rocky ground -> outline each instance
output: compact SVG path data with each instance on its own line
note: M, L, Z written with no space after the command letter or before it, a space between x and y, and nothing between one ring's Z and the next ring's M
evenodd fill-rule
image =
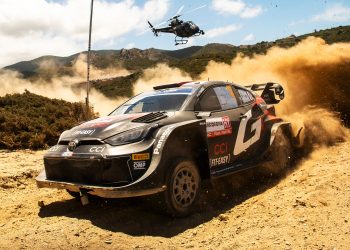
M214 193L211 189L204 189L199 211L191 216L183 219L171 219L154 211L141 199L113 200L93 199L91 204L83 207L80 202L72 198L64 191L37 188L33 178L42 167L42 151L0 152L0 248L4 249L99 248L123 249L128 248L158 248L175 249L180 248L233 249L350 249L350 141L327 148L320 148L294 166L284 178L278 179L261 180L257 176L244 186L229 192Z

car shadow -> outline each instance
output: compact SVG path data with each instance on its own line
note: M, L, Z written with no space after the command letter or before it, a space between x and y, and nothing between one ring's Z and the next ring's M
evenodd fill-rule
M220 184L213 188L208 185L202 189L198 210L193 214L185 218L172 218L159 212L157 205L151 206L148 200L139 198L119 199L105 199L94 197L90 199L90 205L82 206L79 199L72 199L53 202L42 207L39 212L40 217L64 216L70 218L77 218L91 221L93 225L112 232L121 232L133 236L143 236L148 235L152 236L171 237L179 234L188 229L194 228L210 220L240 204L248 199L269 189L277 184L281 178L266 178L252 174L252 171L246 171L220 180Z

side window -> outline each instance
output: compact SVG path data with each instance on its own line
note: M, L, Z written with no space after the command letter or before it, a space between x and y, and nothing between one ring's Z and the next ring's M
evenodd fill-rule
M212 88L208 89L203 95L200 100L196 108L196 110L206 111L210 111L225 110L236 108L238 107L238 104L237 99L230 85L226 85L228 86L219 86Z
M238 107L238 103L235 95L230 85L226 85L228 86L224 86L214 87L214 90L218 97L222 110L224 110L236 108Z
M238 89L240 88L237 89L243 104L247 104L252 102L254 99L253 95L247 91L242 89Z
M204 93L199 101L196 106L195 109L199 111L211 111L220 110L221 108L218 98L213 88L210 88Z

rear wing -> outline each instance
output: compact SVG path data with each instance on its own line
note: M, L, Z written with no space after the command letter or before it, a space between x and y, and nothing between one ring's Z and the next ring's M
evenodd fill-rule
M254 84L246 86L245 87L250 89L254 91L261 91L261 92L260 96L264 99L267 104L277 104L282 100L283 100L285 96L283 87L279 84L277 83L267 82L269 83L259 84ZM278 99L276 98L278 95Z

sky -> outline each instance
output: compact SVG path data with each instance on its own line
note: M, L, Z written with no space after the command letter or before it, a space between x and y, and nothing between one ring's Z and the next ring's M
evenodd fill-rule
M94 0L92 42L92 49L97 50L107 49L138 48L142 49L153 48L173 50L195 45L204 45L210 43L227 43L235 45L252 44L263 41L271 41L291 35L300 35L318 30L350 24L350 0L236 0L140 0ZM66 56L87 50L90 7L91 0L0 0L0 68L21 61L30 60L45 55ZM176 15L180 9L184 21L191 20L205 31L205 35L193 38L185 45L175 46L173 34L162 34L156 38L148 28L147 20L156 25Z

